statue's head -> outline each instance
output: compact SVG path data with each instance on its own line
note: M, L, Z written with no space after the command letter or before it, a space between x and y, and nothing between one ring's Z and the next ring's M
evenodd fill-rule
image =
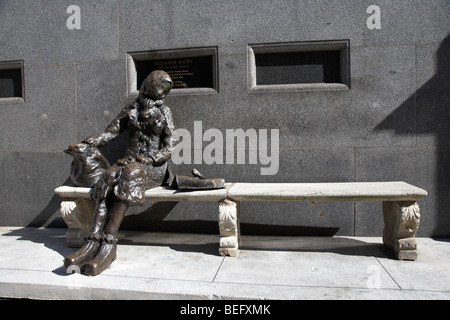
M140 89L140 95L146 98L154 100L160 100L166 97L170 91L173 85L172 79L165 71L159 70L155 70L150 73L148 77L144 80Z
M85 154L89 148L89 145L85 143L77 143L75 144L71 144L68 149L65 149L64 152L74 157L75 157L78 155Z

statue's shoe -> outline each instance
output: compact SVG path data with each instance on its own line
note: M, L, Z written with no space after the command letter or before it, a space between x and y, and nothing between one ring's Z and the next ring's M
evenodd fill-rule
M83 246L75 252L65 257L64 262L64 267L67 269L74 266L77 266L79 271L83 268L87 261L92 260L95 256L100 246L99 241L88 240L84 246Z
M93 260L86 262L84 273L90 276L95 276L101 273L111 265L111 264L116 258L117 245L114 243L108 243L104 242L100 247L97 254Z

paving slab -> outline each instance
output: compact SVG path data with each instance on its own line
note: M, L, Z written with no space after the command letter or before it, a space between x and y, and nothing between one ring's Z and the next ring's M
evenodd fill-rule
M274 299L287 300L310 299L450 299L450 278L448 268L450 261L450 241L418 238L419 256L417 261L397 261L384 249L380 238L352 237L308 237L242 236L242 249L237 257L223 257L218 254L219 235L136 232L120 232L117 260L99 276L91 277L76 273L67 274L62 265L64 256L76 250L66 247L65 229L0 227L0 297L11 298L56 299L220 299Z
M346 238L333 238L334 242L330 242L330 238L304 237L285 239L273 239L278 242L272 248L269 242L270 236L267 240L260 237L258 239L244 240L241 252L238 259L229 259L225 260L216 279L217 282L253 283L277 285L286 285L314 287L363 288L374 287L388 289L398 289L397 284L381 266L364 242ZM370 284L370 276L376 272L377 283ZM286 248L280 247L282 242Z

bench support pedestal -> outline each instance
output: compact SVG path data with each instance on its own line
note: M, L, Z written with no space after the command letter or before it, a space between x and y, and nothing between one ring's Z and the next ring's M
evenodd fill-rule
M96 203L95 201L88 199L83 199L62 199L60 210L63 218L68 227L66 235L67 237L67 246L77 248L83 246L85 243L85 238L88 234L92 225L92 221L95 209Z
M383 244L394 253L399 260L417 260L417 245L415 235L420 223L420 212L419 205L414 201L384 201L382 205L385 226L383 232Z
M219 254L223 256L228 255L232 257L237 256L239 249L240 234L239 221L239 202L234 202L228 199L225 199L219 203L219 220L220 242Z

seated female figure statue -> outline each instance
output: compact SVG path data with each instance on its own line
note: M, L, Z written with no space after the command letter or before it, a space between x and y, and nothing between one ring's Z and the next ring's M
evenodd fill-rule
M173 84L171 78L166 72L158 70L152 72L144 81L139 92L139 96L134 102L122 109L119 114L104 131L87 138L80 143L69 146L69 149L89 146L99 148L109 143L119 136L122 132L127 131L129 136L128 145L125 152L125 158L121 159L105 170L93 187L91 193L91 199L97 201L93 219L93 224L85 245L75 252L65 257L64 264L66 268L77 266L80 270L84 268L85 274L93 276L101 273L116 259L117 232L129 206L141 205L145 202L144 193L146 189L153 188L161 185L166 176L167 166L166 161L170 158L173 147L173 139L174 125L171 111L164 103L164 99L171 89Z

